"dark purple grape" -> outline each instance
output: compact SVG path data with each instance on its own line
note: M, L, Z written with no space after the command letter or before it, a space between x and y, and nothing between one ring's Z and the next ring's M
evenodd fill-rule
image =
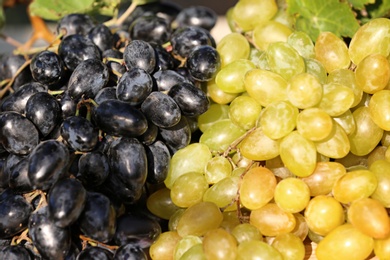
M192 6L182 9L176 17L173 23L178 27L193 26L198 26L210 31L215 25L217 21L218 17L214 10L205 6L201 6L197 5L198 6Z
M133 40L126 46L124 51L123 58L125 63L128 70L132 68L139 68L144 70L150 74L155 70L156 66L156 56L155 51L151 44L145 41L139 40Z
M32 259L28 250L24 246L20 245L11 245L3 247L2 247L0 251L0 259L9 260L32 260Z
M65 68L63 63L59 56L54 52L46 50L41 52L40 52L33 57L30 64L30 68L32 76L35 80L43 84L50 85L58 83L65 74Z
M71 98L68 92L69 91L65 91L60 98L60 103L62 114L62 118L64 119L70 116L76 115L75 114L77 109L77 102Z
M167 20L164 19L155 15L145 15L136 19L131 25L129 29L130 31L130 35L131 39L136 40L142 40L148 42L152 42L160 45L165 43L169 41L171 30L170 25Z
M77 256L79 255L80 251L80 250L77 245L73 242L72 243L67 255L66 256L64 260L77 260Z
M191 138L191 130L186 118L186 117L183 116L178 124L172 127L168 128L160 128L160 134L166 145L170 148L171 152L175 152L180 149L185 147L190 144Z
M26 116L29 120L33 122L41 134L42 136L46 136L59 124L61 117L61 108L59 103L55 97L46 92L39 92L32 95L28 100L26 104Z
M170 41L172 45L172 50L173 54L178 55L184 58L188 57L188 56L195 47L203 45L212 45L212 41L208 32L204 29L200 27L192 26L187 27L183 27L176 30L172 35Z
M161 91L167 91L173 86L177 84L184 83L192 83L183 76L177 72L173 70L160 70L153 74L153 76L156 80L158 90Z
M158 127L149 120L148 121L148 126L147 131L140 136L136 138L141 141L143 144L148 145L153 143L156 139L158 135L158 131L159 131Z
M98 141L99 132L92 123L85 118L80 116L71 116L63 120L61 127L61 136L72 149L82 152L86 152L90 151L95 148Z
M142 103L146 98L153 90L153 82L152 78L149 73L142 69L138 68L132 68L123 74L119 80L116 89L116 95L118 100L121 100L126 102L133 106L136 106Z
M123 64L116 61L110 60L110 58L119 59L119 60L123 59L123 54L121 51L114 49L106 49L102 54L103 60L107 59L106 60L105 63L109 70L110 74L110 81L112 81L112 84L115 85L119 77L116 73L122 74L126 72L126 66Z
M4 112L0 113L0 142L7 151L11 153L22 155L28 154L38 145L39 141L39 135L38 131L32 122L24 116L19 113L10 111L11 112Z
M108 100L113 100L117 99L116 96L116 88L114 87L106 87L102 89L96 94L94 100L98 105L102 103L103 101Z
M155 50L156 54L156 69L159 70L171 70L176 68L180 65L180 61L176 59L164 48L160 45L159 45L153 44L155 45L152 45Z
M88 192L86 202L83 210L78 220L78 224L81 230L84 235L100 242L105 243L109 242L113 237L115 233L116 225L116 212L111 202L108 197L100 193L94 192Z
M22 55L17 55L10 53L6 54L2 54L0 57L0 81L13 78L21 67L26 61L26 58ZM26 66L26 68L21 71L16 77L12 85L13 90L15 90L15 91L21 86L31 81L32 77L30 70L28 66Z
M116 250L113 260L148 260L148 258L145 252L141 249L131 244L127 244L120 247Z
M180 120L181 116L181 112L179 107L173 99L173 98L162 92L156 91L150 94L144 101L141 106L141 110L150 121L159 127L165 128L175 126Z
M122 101L116 100L106 100L99 104L99 106L95 109L93 114L96 125L104 132L110 135L116 136L120 136L135 137L142 135L147 129L148 124L146 119L143 113L128 103Z
M161 141L157 141L152 144L146 146L145 148L147 156L148 166L148 171L147 182L153 184L158 184L163 182L167 176L169 167L169 163L171 158L170 152L167 146Z
M1 193L2 189L8 188L9 184L10 173L8 169L7 168L7 159L9 155L8 153L1 153L0 156L0 191Z
M88 247L82 250L78 255L76 260L112 260L114 255L114 254L107 249L103 248L104 247L92 246L88 246Z
M88 33L94 26L94 23L90 16L83 14L82 14L75 13L64 16L57 24L57 33L59 36L62 32L66 34L62 37L64 38L74 34L80 34L84 35Z
M88 36L92 41L99 49L102 52L113 47L114 41L113 35L110 29L110 28L103 24L99 24L94 27L88 32Z
M191 74L196 80L201 81L208 81L214 78L220 68L221 64L221 60L219 55L216 49L210 46L205 45L201 46L195 48L189 55L186 62L186 66Z
M68 92L71 97L72 98L77 100L83 96L85 99L90 98L94 98L98 91L102 89L107 83L109 79L109 72L107 66L98 59L87 59L80 62L77 66L72 73L68 82Z
M107 156L103 153L98 151L94 151L85 153L79 158L78 163L78 171L77 178L87 187L95 187L101 185L105 181L108 176L110 172L109 163Z
M71 247L71 234L69 228L63 228L56 226L49 216L48 211L48 207L43 207L31 214L28 225L29 231L29 235L33 242L35 247L44 259L64 259L67 255Z
M12 169L10 173L9 180L9 187L16 193L22 193L20 194L31 192L34 190L31 185L28 176L28 157L27 157L25 158L24 158L15 165Z

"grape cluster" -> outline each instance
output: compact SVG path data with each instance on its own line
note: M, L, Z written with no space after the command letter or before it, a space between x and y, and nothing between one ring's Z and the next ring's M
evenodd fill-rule
M209 109L209 100L203 87L214 77L220 67L220 57L215 48L216 44L210 32L217 20L215 12L206 7L196 6L181 9L170 4L153 1L136 7L119 27L110 27L109 23L96 20L85 14L69 14L58 21L56 30L59 41L32 53L22 54L3 54L0 58L0 77L2 84L0 100L0 219L1 259L148 259L148 248L167 226L167 221L150 213L146 205L146 200L153 191L161 187L168 173L170 159L175 152L197 140L197 117Z

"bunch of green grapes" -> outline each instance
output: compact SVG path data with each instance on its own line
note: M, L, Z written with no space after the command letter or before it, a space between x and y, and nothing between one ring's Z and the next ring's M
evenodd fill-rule
M169 220L169 231L163 233L149 250L153 259L305 259L305 239L318 244L315 253L317 259L364 259L374 254L381 259L387 259L390 254L390 161L390 19L376 18L361 26L348 44L331 32L322 32L314 43L305 32L294 30L280 12L275 0L240 0L230 12L231 21L240 29L227 35L216 45L223 65L214 80L208 83L207 92L212 103L209 110L198 118L198 125L202 133L199 142L178 151L172 158L165 187L148 198L148 208L156 215Z

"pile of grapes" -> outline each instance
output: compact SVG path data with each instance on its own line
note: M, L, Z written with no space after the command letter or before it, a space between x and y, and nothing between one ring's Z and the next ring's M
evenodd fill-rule
M226 13L231 31L217 43L210 32L218 21L215 12L206 7L196 6L182 9L167 3L156 2L138 6L119 24L97 21L85 14L69 14L57 22L57 41L42 49L33 49L21 54L3 54L0 58L0 259L181 259L306 259L311 255L317 259L387 259L390 254L390 62L390 20L386 18L373 19L361 26L351 39L343 39L331 32L320 32L314 43L307 32L294 30L291 18L274 0L241 0Z

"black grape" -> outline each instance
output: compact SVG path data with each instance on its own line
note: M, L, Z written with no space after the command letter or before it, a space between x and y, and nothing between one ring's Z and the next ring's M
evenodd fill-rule
M101 185L105 181L108 176L110 172L109 163L107 156L103 153L98 151L94 151L85 153L79 158L78 163L78 171L77 178L87 187L93 187Z
M26 193L31 192L34 190L33 189L28 178L28 157L27 157L25 158L24 158L15 165L12 169L10 173L9 180L9 187L14 191L17 193Z
M156 55L154 49L151 44L145 41L139 40L133 40L126 46L123 54L123 58L125 63L128 70L132 68L140 68L151 74L155 70L156 64Z
M127 244L127 245L122 246L117 249L114 256L114 260L148 260L148 258L144 251L138 247L135 246L131 244Z
M9 186L9 182L10 174L8 170L7 169L7 163L8 153L1 153L0 156L0 191L1 193L2 189L6 188Z
M148 126L147 131L140 136L136 138L141 141L143 144L148 145L153 143L156 139L158 135L159 128L149 120L148 121Z
M96 94L94 100L98 105L102 103L103 101L108 100L118 99L116 97L116 88L114 87L106 87L102 89Z
M24 246L20 245L11 245L3 247L2 247L0 251L0 259L9 260L32 260L32 259L28 250Z
M180 121L179 123L172 127L168 128L160 128L160 134L166 145L170 148L171 152L175 152L179 149L186 147L190 142L191 140L191 130L186 118L186 117L183 116Z
M117 82L119 77L117 73L122 74L126 72L126 67L124 64L120 63L115 60L110 60L110 58L119 59L119 60L123 58L123 54L121 51L114 49L106 49L102 54L103 59L110 72L110 79L109 84L116 85Z
M58 35L62 34L60 33L64 33L66 34L62 37L64 38L74 34L80 34L84 35L88 32L94 27L94 23L90 16L83 14L73 13L75 14L70 14L65 16L59 21L58 21L56 30Z
M184 83L190 83L190 81L188 80L183 76L177 72L173 70L160 70L153 74L153 76L156 80L158 90L161 91L167 91L173 86L177 84Z
M215 26L218 17L215 11L205 6L189 6L191 7L183 8L176 17L174 21L174 25L179 27L190 26L198 26L208 30L210 30Z
M187 26L189 27L180 28L175 31L172 35L170 41L172 45L172 50L173 54L178 55L184 58L186 58L195 47L203 45L212 45L212 41L208 32L204 29L200 27L192 26Z
M94 27L88 32L88 36L92 41L99 49L102 52L113 47L114 42L114 38L110 28L103 24L99 24Z
M88 246L88 247L84 249L78 254L77 259L78 260L92 260L90 259L99 260L112 260L114 255L114 254L107 249L103 248L104 247L92 246Z
M32 76L35 80L43 84L52 85L58 83L62 78L65 74L65 68L63 63L59 56L54 52L46 50L38 53L32 59L30 64L30 68Z
M187 61L186 67L187 67L192 77L199 81L209 81L213 79L216 75L220 68L221 64L220 57L216 49L210 46L205 45L201 46L195 48L188 56Z
M17 55L10 53L8 54L1 54L0 59L0 81L13 78L15 76L16 76L14 81L12 85L13 90L15 90L15 91L21 86L31 81L32 77L30 70L28 66L24 69L17 75L16 74L21 66L26 62L26 58L22 55Z
M154 44L151 45L154 47L156 55L156 70L160 70L158 71L165 70L171 70L176 68L180 65L180 61L176 59L164 48L160 45Z
M75 114L77 109L77 102L71 98L67 90L61 95L59 103L60 101L60 103L62 114L62 118L64 119L70 116L76 115Z
M171 30L170 25L167 20L157 16L153 15L145 15L136 19L131 25L129 29L130 31L130 35L131 39L138 40L142 40L148 42L152 42L158 44L163 44L169 41Z
M162 183L165 179L167 175L169 167L169 163L171 158L170 151L163 141L158 140L152 144L146 146L145 148L147 156L148 166L148 171L147 182L153 184Z

